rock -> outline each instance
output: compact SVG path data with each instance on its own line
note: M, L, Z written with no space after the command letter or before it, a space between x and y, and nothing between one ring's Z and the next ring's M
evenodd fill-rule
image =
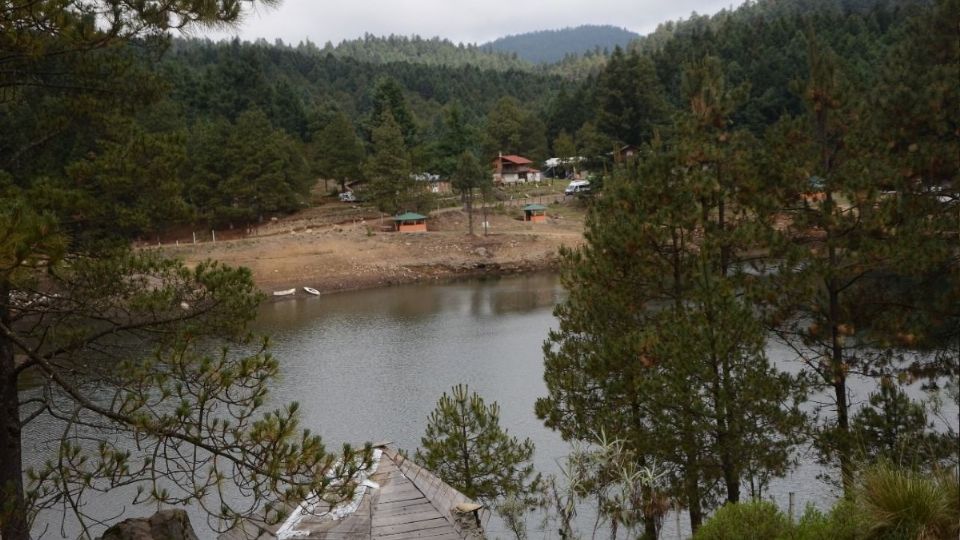
M147 518L133 518L125 520L107 529L100 540L197 540L197 536L192 528L187 513L183 510L162 510Z

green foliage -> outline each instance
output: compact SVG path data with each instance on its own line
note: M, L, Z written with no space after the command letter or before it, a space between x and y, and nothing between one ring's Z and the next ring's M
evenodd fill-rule
M693 535L693 540L769 540L786 537L791 526L787 519L772 502L758 500L744 503L724 505Z
M434 151L435 159L431 169L438 174L447 176L451 175L458 166L458 162L463 153L468 151L473 152L477 148L479 135L475 127L468 123L463 109L456 101L444 108L439 140L436 142Z
M861 475L854 491L854 503L857 513L865 528L863 537L869 539L899 539L956 538L960 532L960 507L957 477L952 473L940 472L932 474L925 474L907 469L894 467L886 463L880 463L865 470Z
M290 212L302 207L311 184L306 163L295 141L285 133L272 127L265 113L258 110L251 110L241 114L233 125L222 121L210 124L199 124L192 134L191 148L196 150L191 153L189 167L190 182L188 199L197 209L199 216L217 225L237 225L264 220L269 214Z
M478 189L484 194L492 188L492 178L490 172L483 167L472 152L464 151L459 157L456 168L451 177L451 184L454 190L460 193L468 214L469 234L473 235L473 207L474 191Z
M604 134L621 143L637 145L650 141L656 132L664 126L670 112L666 101L664 92L653 63L648 57L641 56L633 52L625 54L618 47L613 53L604 71L600 73L596 81L597 117L598 126Z
M0 12L0 41L5 63L0 79L0 188L4 202L0 209L0 407L0 534L6 540L26 540L37 512L52 508L75 515L80 524L79 536L93 537L90 526L114 517L91 512L90 500L119 487L139 501L162 506L199 502L213 526L231 527L249 516L276 522L289 506L305 500L331 504L353 495L352 474L368 461L369 449L328 452L318 437L300 429L296 404L265 412L270 383L279 365L263 348L245 354L229 353L229 345L248 346L246 327L260 300L248 271L206 262L187 269L182 263L120 248L131 235L155 231L185 219L201 204L213 215L231 207L247 220L271 210L289 208L304 187L302 159L292 139L276 132L264 113L235 109L235 126L224 120L202 124L192 133L176 102L163 101L150 113L136 114L166 93L152 55L165 45L167 29L228 24L237 20L244 6L273 2L227 1L125 2L100 0L85 2L44 1L5 6ZM53 456L26 470L24 441L37 439L35 422L42 418L60 437L41 436L56 448ZM299 130L292 93L279 87L277 120L292 132ZM185 142L200 138L212 143L193 164ZM183 180L192 171L199 184Z
M868 463L883 461L893 462L905 467L929 469L941 465L946 465L956 452L955 444L950 435L938 432L928 417L925 405L910 399L906 394L890 377L880 379L879 390L870 394L868 403L853 416L851 427L860 450L863 454L862 460Z
M488 406L478 394L469 392L468 386L459 385L451 389L451 394L444 393L438 401L436 409L430 414L425 434L415 455L417 462L469 497L487 504L503 501L508 497L519 498L528 501L536 496L540 483L540 474L535 474L531 461L535 445L528 439L521 440L511 436L499 425L499 406L494 402Z
M571 296L555 310L561 326L545 342L545 378L549 395L537 401L537 415L566 438L585 439L598 427L624 441L642 465L655 460L674 471L666 481L668 493L689 507L692 527L698 527L704 511L715 506L723 488L727 502L739 501L742 483L747 482L758 497L771 476L783 476L791 464L791 448L800 438L804 418L797 407L804 397L804 385L774 368L764 354L766 332L744 290L752 280L745 272L744 254L764 241L772 227L758 183L760 176L754 168L749 135L730 129L729 117L736 104L736 94L727 87L715 63L707 60L689 69L690 110L679 117L672 148L658 142L646 149L644 159L622 166L590 210L585 247L563 253L563 282Z
M601 133L594 122L586 122L582 126L576 133L575 138L578 148L579 154L586 158L585 165L592 170L599 170L606 167L609 160L608 154L615 150L618 145L609 137Z
M183 189L180 172L186 160L186 150L182 134L149 134L135 126L126 125L113 128L99 141L97 153L69 165L66 170L67 177L79 188L69 208L58 208L61 215L73 210L78 220L70 225L79 235L114 234L126 238L158 232L171 225L188 221L191 216L190 209L182 197ZM104 204L104 201L117 201L119 204Z
M614 538L623 529L629 537L636 537L639 531L649 520L653 522L655 531L659 531L671 503L665 494L664 472L638 464L642 459L621 440L608 438L602 431L585 445L574 443L572 450L561 463L560 477L551 476L547 478L546 523L555 522L561 538L575 538L580 536L574 521L577 507L583 505L594 507L598 514L594 522L590 537L595 537L601 527L608 525Z
M469 44L456 44L446 39L436 37L428 38L417 36L400 36L394 35L383 37L367 34L362 38L351 40L344 40L335 46L329 42L323 49L317 49L316 54L324 55L329 54L339 58L347 58L366 63L377 64L388 64L401 62L450 67L470 66L487 71L498 71L519 70L532 71L533 67L529 62L522 60L511 54L492 51L488 47Z
M783 540L855 540L859 538L862 532L862 528L855 511L853 504L847 499L840 499L826 515L811 505L807 507L791 532Z
M385 122L385 113L389 112L402 134L404 143L408 150L416 144L417 128L414 118L408 107L404 94L404 90L394 78L385 77L380 80L375 89L373 99L373 105L369 121L371 132L375 130Z
M859 540L865 537L863 526L851 501L841 498L826 515L812 505L808 506L795 524L789 523L786 516L772 503L767 501L754 501L725 505L706 521L694 536L695 540L703 538L730 539L808 540Z
M85 509L91 497L125 485L138 488L134 501L176 505L202 500L214 523L225 529L254 514L275 522L281 515L277 503L316 499L320 493L334 501L350 496L353 486L331 484L334 477L349 478L365 461L366 453L346 447L341 454L327 452L319 437L299 429L297 404L264 412L270 381L278 375L279 363L266 352L266 341L256 353L242 355L210 347L214 344L246 343L245 329L260 300L247 269L230 268L209 261L189 270L182 264L149 253L123 253L71 258L69 263L46 267L44 280L16 278L1 283L16 290L19 301L3 303L16 328L4 327L2 339L26 358L20 367L42 385L33 391L31 415L46 412L64 427L56 458L27 470L27 502L33 516L36 511L66 505L74 509L82 524L97 518ZM222 482L229 481L250 495L242 501L223 496ZM76 414L60 415L56 407L76 407ZM90 395L85 388L95 382L98 392ZM68 375L59 365L72 365ZM109 439L96 436L109 429ZM100 441L90 445L87 436Z
M554 141L552 146L554 155L558 157L565 158L573 157L578 155L576 145L573 138L565 131L561 131L560 133Z
M817 37L808 35L809 76L802 90L808 110L802 117L783 119L766 138L771 148L769 158L789 221L774 249L781 262L774 283L782 310L773 316L780 322L777 332L799 354L817 383L829 391L833 402L816 436L823 460L839 464L842 482L850 489L856 442L850 428L850 405L847 392L850 371L881 378L901 370L899 355L890 352L895 336L903 336L905 345L917 331L918 316L924 310L912 307L918 298L902 299L912 295L905 283L932 279L948 265L951 257L942 212L931 197L916 197L917 181L896 172L903 165L890 158L881 116L868 122L870 106L853 87L839 58ZM812 201L810 192L819 193Z
M367 181L365 192L381 212L395 214L403 210L416 186L411 176L412 172L409 157L403 138L403 133L390 112L386 110L381 117L379 126L375 128L372 134L373 152L365 166L365 174Z
M315 170L323 177L335 180L340 183L341 191L345 190L347 181L359 179L365 158L365 151L362 142L358 136L353 125L345 114L338 111L330 122L325 125L314 137L310 150L313 158Z
M483 142L483 157L493 160L500 153L507 155L511 154L524 156L534 161L545 159L547 152L547 145L544 125L535 112L524 108L522 104L512 97L502 97L494 106L487 115Z

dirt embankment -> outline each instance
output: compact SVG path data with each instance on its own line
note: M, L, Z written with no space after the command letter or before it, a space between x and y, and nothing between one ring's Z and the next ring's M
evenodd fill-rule
M483 237L481 226L482 217L475 215L475 236L468 236L467 215L457 209L435 213L428 221L429 233L400 233L383 231L389 222L370 215L366 218L356 217L349 223L331 224L328 215L338 211L337 205L330 205L327 213L322 206L260 228L255 236L235 240L163 247L164 252L192 265L207 258L250 268L257 285L266 292L294 287L311 286L323 292L330 292L488 273L511 273L541 270L553 266L560 246L575 247L583 241L583 211L566 205L550 205L548 223L532 224L519 220L520 210L512 208L488 216L489 234Z

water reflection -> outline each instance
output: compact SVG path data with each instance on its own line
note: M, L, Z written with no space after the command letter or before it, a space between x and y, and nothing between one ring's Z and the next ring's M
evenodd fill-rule
M552 309L562 296L556 275L536 275L438 285L415 285L264 304L254 330L273 336L273 353L281 360L283 377L272 395L277 402L295 400L302 402L305 423L334 443L389 439L410 450L419 444L427 416L441 393L458 383L466 383L486 397L503 404L503 422L509 429L527 435L534 430L547 446L563 446L556 435L542 427L532 414L534 398L544 393L540 345L553 322Z

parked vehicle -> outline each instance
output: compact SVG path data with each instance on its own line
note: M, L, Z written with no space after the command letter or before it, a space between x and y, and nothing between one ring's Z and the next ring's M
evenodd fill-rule
M342 202L357 202L358 200L354 193L351 191L346 191L339 194L339 200Z
M566 187L564 193L567 195L572 195L582 193L586 193L590 192L590 184L589 180L574 180Z

